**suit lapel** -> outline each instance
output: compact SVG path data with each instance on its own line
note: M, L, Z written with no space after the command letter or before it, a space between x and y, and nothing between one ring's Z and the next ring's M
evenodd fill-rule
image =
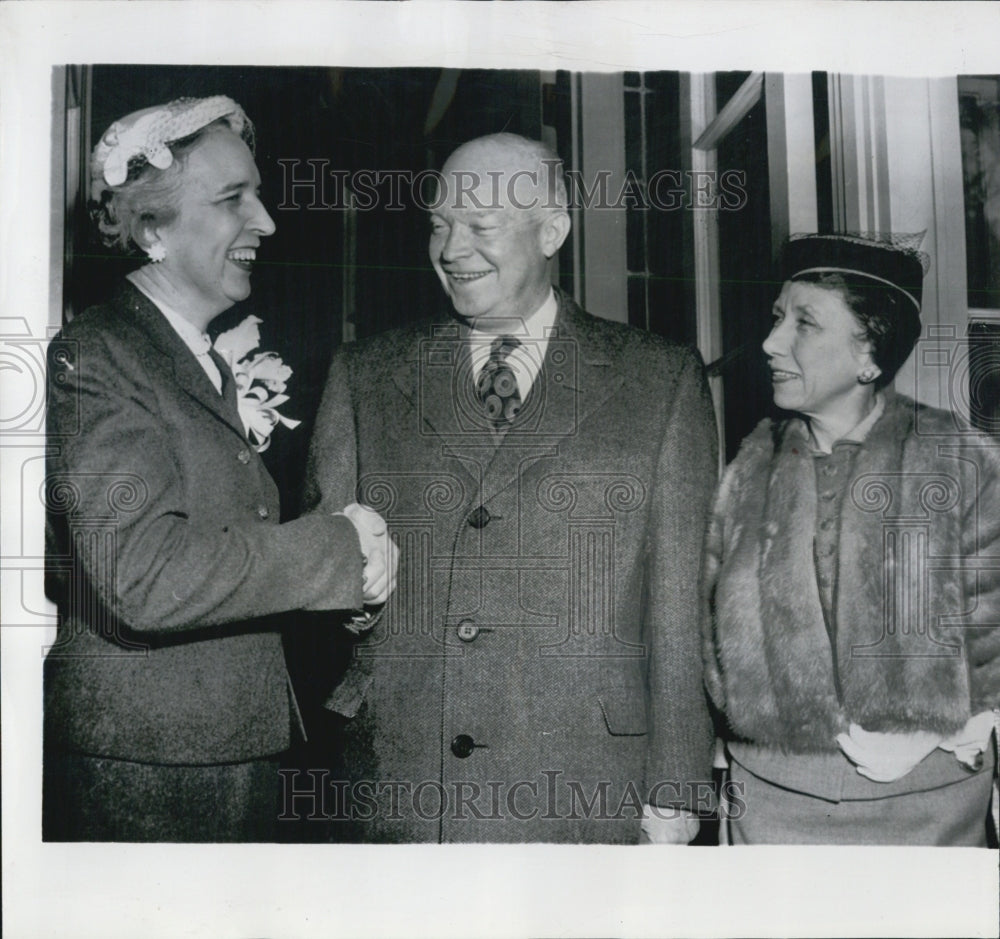
M434 436L451 443L467 429L461 420L460 401L456 400L458 381L463 371L468 371L468 348L464 330L455 323L447 323L431 326L427 334L418 337L416 343L409 343L400 361L391 355L393 384L408 404L412 419L418 425L420 435Z
M471 371L467 328L449 320L432 328L423 339L411 345L401 365L394 365L392 382L407 403L414 421L419 422L420 432L437 441L443 453L456 459L485 502L514 483L524 470L539 459L555 454L561 441L577 435L584 421L622 388L626 377L611 367L616 357L603 347L588 317L567 295L557 290L559 304L554 333L548 344L543 365L525 405L505 435L492 434L484 425Z
M586 419L622 388L626 376L611 367L615 358L596 336L590 318L570 298L559 291L560 304L555 333L549 343L542 372L539 377L544 379L545 406L539 433L557 437L575 435Z
M489 435L477 432L468 394L472 386L468 329L451 320L432 326L414 342L407 341L403 355L386 357L392 362L392 383L404 400L405 416L397 425L407 430L395 434L402 452L413 445L412 433L415 429L428 446L436 447L443 456L452 458L476 491L481 487L482 449L489 446Z
M191 397L245 439L245 432L238 411L234 377L228 367L219 367L223 380L223 395L218 392L192 352L153 303L130 283L126 283L119 298L132 322L145 336L154 350L166 363L180 389Z

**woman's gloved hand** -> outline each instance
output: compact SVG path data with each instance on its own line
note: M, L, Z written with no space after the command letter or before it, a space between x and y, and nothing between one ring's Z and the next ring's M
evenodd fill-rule
M993 711L985 711L971 717L960 731L940 743L940 748L954 753L959 761L971 769L976 770L980 769L983 763L982 755L989 745L990 736L993 731L995 718Z
M901 778L907 774L939 745L943 739L941 735L925 731L918 731L907 733L891 733L866 731L859 725L851 723L848 733L840 733L836 739L843 752L856 766L858 773L876 782L887 783Z

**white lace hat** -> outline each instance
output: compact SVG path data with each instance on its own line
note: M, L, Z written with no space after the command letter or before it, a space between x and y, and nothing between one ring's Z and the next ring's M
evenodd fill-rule
M91 165L92 198L99 199L105 188L122 185L127 178L130 167L138 163L148 163L160 169L166 169L174 162L170 145L189 136L214 121L225 119L232 130L246 139L251 136L252 126L244 111L235 101L224 95L202 98L180 98L165 104L136 111L114 122L103 135L93 151Z

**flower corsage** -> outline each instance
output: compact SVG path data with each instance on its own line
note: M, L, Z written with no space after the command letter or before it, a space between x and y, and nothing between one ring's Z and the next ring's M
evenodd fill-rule
M219 335L213 345L229 366L235 376L239 414L250 442L259 453L265 451L270 443L270 435L278 424L293 429L302 422L280 415L276 409L290 399L285 393L287 383L293 372L275 352L259 352L251 356L260 344L259 325L264 321L250 314L238 326Z

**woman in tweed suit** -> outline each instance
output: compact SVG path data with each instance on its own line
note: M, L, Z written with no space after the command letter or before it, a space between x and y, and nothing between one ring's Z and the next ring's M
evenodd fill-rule
M277 755L289 745L293 704L275 615L290 610L351 609L385 597L391 587L392 568L357 507L279 525L278 493L240 417L233 373L211 347L205 331L214 317L250 293L250 273L257 248L275 225L258 198L259 177L249 146L253 129L241 108L228 97L180 100L129 115L111 126L94 151L93 170L98 222L107 241L145 253L149 261L127 277L111 300L75 318L51 344L49 385L48 544L51 594L61 610L58 640L46 658L44 835L48 840L203 841L272 840L278 809Z

